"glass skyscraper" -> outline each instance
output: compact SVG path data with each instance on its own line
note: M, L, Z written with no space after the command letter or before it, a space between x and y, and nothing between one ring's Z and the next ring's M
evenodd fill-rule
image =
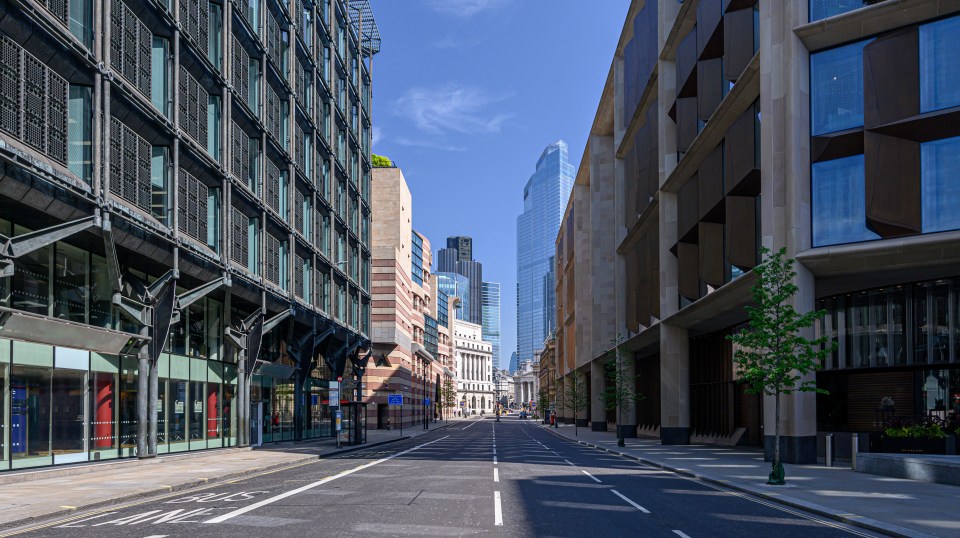
M568 159L568 145L559 139L544 149L536 165L536 169L524 187L524 211L517 219L517 355L518 361L535 360L534 354L542 345L555 323L551 306L555 304L555 292L553 266L556 239L564 209L572 189L575 169Z
M455 314L455 318L462 321L469 321L470 301L470 282L468 278L457 273L449 272L437 272L439 291L445 294L449 298L457 297L460 301L460 305L456 309Z
M492 353L493 365L498 368L502 368L501 359L501 332L500 283L494 282L482 282L482 340L492 343Z

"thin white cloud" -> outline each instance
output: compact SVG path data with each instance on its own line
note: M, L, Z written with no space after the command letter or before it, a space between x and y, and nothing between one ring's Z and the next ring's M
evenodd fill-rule
M413 147L420 147L444 151L459 152L466 151L467 147L442 143L426 139L413 139L401 137L393 139L394 143L399 145Z
M382 129L378 126L373 126L371 130L371 145L375 145L382 142L383 138Z
M393 102L395 113L411 120L418 129L431 134L457 133L468 134L500 133L503 125L513 114L491 111L492 105L496 105L506 100L506 96L494 96L479 88L459 85L448 85L438 88L414 87Z
M468 18L483 12L496 10L508 4L508 0L430 0L429 4L431 8L440 13L447 15L464 18Z

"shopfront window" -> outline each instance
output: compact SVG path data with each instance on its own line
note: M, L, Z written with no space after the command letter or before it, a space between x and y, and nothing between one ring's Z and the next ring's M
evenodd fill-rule
M58 368L53 370L52 385L52 417L51 452L54 456L56 463L86 461L86 437L85 433L86 419L84 400L87 372L82 370Z
M960 205L960 183L957 179L960 175L960 136L921 144L921 181L922 203L922 233L927 233L960 229L960 214L957 210Z
M7 392L7 387L6 383L9 377L9 350L10 342L5 340L0 340L0 470L5 470L8 466L8 454L6 441L7 437L7 423L6 416L7 401L4 396Z
M116 395L116 390L118 381L119 357L91 353L91 360L89 384L90 388L90 404L89 449L91 453L91 460L113 459L119 456Z
M223 446L236 446L237 418L237 409L235 405L236 392L237 388L237 371L236 366L229 364L223 364L223 388L221 405L220 410L220 421L221 433L223 440Z
M275 420L274 421L273 441L288 440L293 439L293 400L294 384L287 380L276 380L276 382L273 393L274 400L273 404Z
M262 432L263 442L272 442L274 429L279 430L280 421L279 414L275 412L273 389L273 379L268 377L262 377L261 394L261 404L263 409Z
M919 284L913 289L914 299L914 362L931 364L950 361L949 337L950 331L949 295L950 287L947 281L937 281Z
M921 113L960 105L960 17L953 17L920 26L919 35L920 69L920 87Z
M871 40L859 42L810 55L811 112L811 131L814 136L862 126L864 121L863 100L863 49Z
M10 384L11 405L10 414L10 442L12 467L19 468L53 464L50 442L51 367L17 364L17 354L15 350L14 355L14 363L11 369Z
M169 452L168 438L169 438L168 428L169 398L169 359L169 355L162 353L158 360L158 378L156 410L157 416L157 453L165 453Z
M207 397L206 390L207 369L206 361L199 359L190 359L190 379L188 397L188 426L190 449L206 448L206 414L205 401Z
M138 390L138 361L136 357L122 357L121 362L119 390L119 432L121 456L126 457L136 455L138 424L137 398Z
M945 419L954 413L960 415L960 369L936 369L934 370L924 370L921 376L920 385L921 402L923 414L935 416Z

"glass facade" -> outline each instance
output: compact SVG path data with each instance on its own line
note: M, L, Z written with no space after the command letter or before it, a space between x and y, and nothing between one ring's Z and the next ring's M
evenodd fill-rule
M920 67L920 89L921 113L960 105L960 16L947 19L920 26L919 33Z
M960 136L921 144L921 185L923 233L960 229L960 156ZM956 86L960 90L960 80Z
M459 300L459 304L455 308L455 319L464 320L468 320L468 315L470 303L470 283L468 278L457 273L447 272L438 272L438 288L442 292L449 298L455 297Z
M501 302L500 283L496 282L482 282L482 340L491 344L492 348L492 356L493 364L500 369L501 351Z
M423 239L415 230L412 234L411 242L412 246L411 275L413 282L421 286L423 285L424 281L423 252Z
M856 10L876 2L878 0L810 0L809 7L809 20L811 22L841 14Z
M810 55L811 105L811 132L814 136L862 126L864 117L863 104L863 49L871 40L859 42Z
M864 155L850 157L815 163L812 167L812 208L813 246L822 246L871 240L880 237L866 228L865 219Z
M535 172L529 179L524 189L524 210L517 220L517 351L519 361L535 360L534 353L541 348L551 329L544 312L553 301L552 296L555 292L555 283L545 287L544 279L553 269L552 257L555 252L555 242L565 207L574 184L574 166L569 162L567 144L561 140L546 146L537 163Z

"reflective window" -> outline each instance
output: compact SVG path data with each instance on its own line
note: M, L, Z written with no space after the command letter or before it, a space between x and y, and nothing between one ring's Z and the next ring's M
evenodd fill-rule
M15 309L43 315L49 315L49 299L50 259L51 247L47 246L22 255L17 259L16 270L12 278L12 287L10 297L11 307ZM14 233L19 236L31 230L19 226L14 226Z
M16 364L17 357L14 355L14 364L11 369L10 388L11 405L10 410L10 449L13 468L52 464L50 445L51 368L36 366Z
M56 248L54 282L54 317L79 323L86 323L86 308L89 288L86 282L87 272L87 253L81 249L64 243L57 243Z
M204 388L205 383L197 381L189 382L188 414L189 418L188 425L190 445L190 449L204 448L205 444L204 399L205 395Z
M921 181L922 203L922 229L923 233L960 229L960 179L960 136L921 144Z
M222 6L213 3L209 3L208 34L208 57L218 70L222 70L222 39L223 35Z
M92 87L71 84L69 89L68 122L68 166L70 171L83 180L90 184L92 176Z
M812 166L812 210L813 246L820 246L856 242L877 239L879 236L865 227L865 215L864 155L850 157L817 163Z
M6 386L6 380L9 376L8 368L10 367L7 365L10 342L5 340L0 340L0 346L3 346L0 350L0 469L7 469L7 461L6 430L7 426L6 413L6 398L2 396Z
M51 451L55 458L55 464L64 461L73 461L64 457L73 454L79 455L78 461L86 461L85 448L85 430L86 416L84 408L84 397L87 373L83 370L58 368L53 370L52 389Z
M955 17L920 26L919 32L921 113L960 105L960 17Z
M809 19L811 22L841 14L858 9L875 2L877 0L810 0L809 6L810 10Z
M119 392L119 432L121 452L121 456L136 456L138 421L137 399L138 387L138 361L136 357L121 357Z
M220 128L222 115L221 106L221 97L216 95L210 95L208 98L207 113L207 151L215 160L219 161L221 152L221 132Z
M813 54L810 58L811 109L812 135L818 135L863 126L863 49L871 40L866 40L860 42Z
M92 47L93 37L93 0L71 0L69 3L69 27L72 34L76 37L88 48Z
M169 93L170 89L169 58L169 40L159 37L152 37L151 65L151 100L154 106L165 116L169 116Z
M167 212L169 201L169 192L168 188L169 184L168 151L168 147L155 146L152 148L151 169L151 212L152 216L162 223L167 224Z

